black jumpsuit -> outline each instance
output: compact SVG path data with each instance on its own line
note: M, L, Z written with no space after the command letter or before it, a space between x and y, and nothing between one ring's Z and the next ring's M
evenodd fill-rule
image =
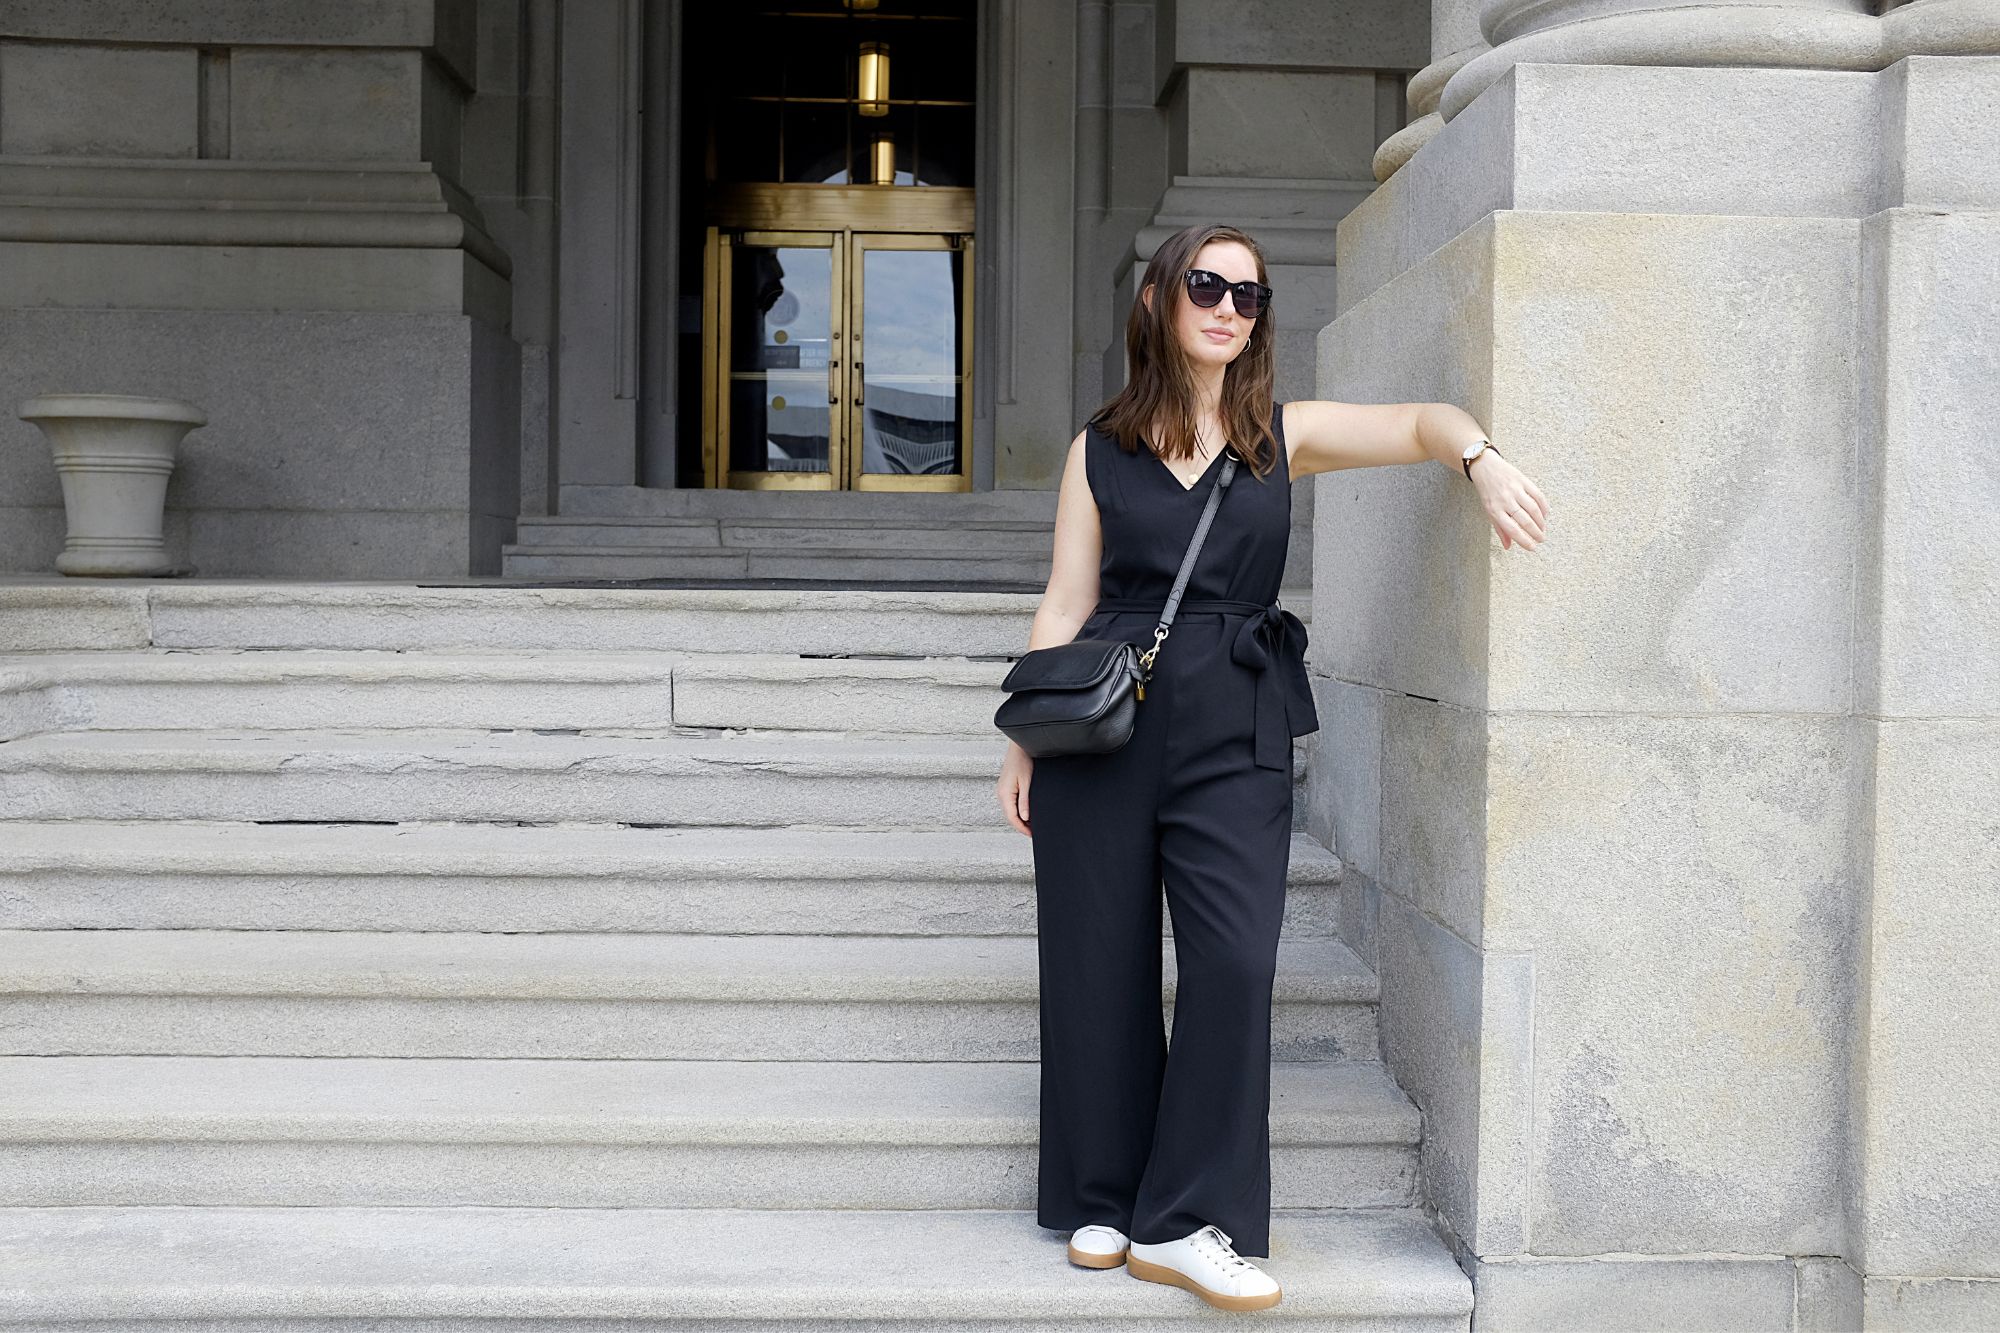
M1273 979L1288 868L1294 791L1291 738L1319 728L1304 664L1305 628L1277 603L1290 531L1290 483L1279 404L1272 405L1277 465L1261 480L1241 461L1213 520L1125 745L1110 754L1049 756L1034 761L1028 797L1037 894L1041 1041L1038 1224L1064 1230L1102 1222L1145 1244L1178 1239L1212 1222L1242 1255L1268 1256L1270 1036ZM1130 456L1094 424L1086 429L1087 471L1103 534L1099 601L1077 638L1123 638L1148 647L1181 559L1223 463L1219 449L1191 489L1143 445ZM1161 882L1171 913L1178 980L1170 1048L1162 1028Z

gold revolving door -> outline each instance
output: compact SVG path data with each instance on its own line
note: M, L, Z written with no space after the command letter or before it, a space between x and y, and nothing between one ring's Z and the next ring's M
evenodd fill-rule
M795 0L778 8L752 4L706 8L712 49L765 53L769 58L710 75L701 96L707 124L702 247L702 427L704 483L733 489L970 490L973 262L972 111L974 5L953 0Z
M784 226L710 227L707 261L709 328L708 430L716 485L750 488L961 490L969 488L972 238L941 217L912 217L912 210L858 209L839 230ZM884 222L948 224L935 230L878 230ZM817 199L812 210L825 218L825 200Z

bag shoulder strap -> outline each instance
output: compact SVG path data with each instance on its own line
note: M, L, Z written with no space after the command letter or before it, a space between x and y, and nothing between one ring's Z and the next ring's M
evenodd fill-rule
M1163 608L1162 618L1156 627L1154 644L1140 655L1141 664L1148 674L1161 642L1166 636L1181 601L1195 563L1223 494L1232 481L1237 463L1237 455L1232 448L1227 448L1217 486L1210 492L1178 571L1175 581Z

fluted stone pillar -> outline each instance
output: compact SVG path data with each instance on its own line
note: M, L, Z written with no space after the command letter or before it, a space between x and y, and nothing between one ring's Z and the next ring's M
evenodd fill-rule
M1991 2L1915 0L1875 16L1847 3L1655 5L1487 0L1479 51L1444 80L1437 132L1339 226L1339 314L1319 337L1318 397L1465 403L1551 498L1551 540L1539 553L1504 552L1462 475L1433 465L1317 477L1312 668L1321 706L1310 820L1348 865L1347 934L1382 979L1385 1058L1424 1111L1423 1183L1475 1278L1481 1333L1578 1329L1894 1330L2000 1328L2000 910L2000 823L1990 795L2000 784L2000 462L1990 445L2000 380L2000 36Z

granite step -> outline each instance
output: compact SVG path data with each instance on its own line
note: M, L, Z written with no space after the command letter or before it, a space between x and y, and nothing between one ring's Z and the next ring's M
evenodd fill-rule
M0 1058L0 1205L485 1205L550 1207L1033 1208L1036 1197L1039 1065L1023 1062L521 1060L100 1056ZM1414 1206L1418 1111L1374 1061L1279 1061L1271 1077L1272 1196L1276 1205Z
M425 1057L816 1060L1036 1060L1039 1056L1037 939L1030 937L834 937L819 935L727 935L85 930L0 931L0 1055L172 1054ZM1379 1059L1376 977L1342 941L1324 939L1280 942L1274 986L1271 1050L1277 1059ZM1172 941L1162 941L1163 1017L1170 1030L1178 971Z
M51 732L0 745L0 819L184 820L552 823L574 821L694 826L731 825L952 829L1006 827L994 793L1006 743L1005 737L915 737L872 733L624 737L469 731L231 731ZM1295 742L1295 814L1301 814L1307 765Z
M1206 1327L1227 1317L1180 1288L1132 1279L1123 1268L1089 1271L1066 1262L1066 1232L1039 1227L1029 1210L749 1210L445 1208L169 1208L0 1209L0 1327L61 1327L86 1333L253 1327L263 1333L361 1333L390 1326L433 1333L668 1333L936 1333ZM1473 1287L1416 1209L1277 1210L1265 1267L1283 1286L1284 1300L1256 1317L1308 1333L1463 1333L1470 1327Z
M653 516L568 514L557 517L523 517L517 526L514 549L568 548L805 551L822 549L908 555L943 554L959 558L982 554L1030 555L1046 560L1052 552L1052 517L975 517L938 514L927 521L915 521L907 514L889 518L879 515L818 516L778 515Z
M395 651L686 651L691 644L711 652L861 653L1006 657L1023 652L1041 594L1028 592L725 586L702 588L548 588L495 579L444 580L435 584L218 582L191 580L136 585L0 578L0 653L150 648L210 650L335 649Z
M677 728L991 736L1008 661L944 657L803 657L799 655L526 651L490 654L225 650L39 654L0 658L0 741L46 732L88 730L313 729L539 729L651 735Z
M723 488L657 488L626 485L578 484L563 487L564 513L558 519L525 519L534 522L568 522L578 517L696 521L712 524L748 520L800 524L859 519L879 527L910 525L1013 523L1037 526L1047 533L1054 520L1059 496L1054 490L1024 489L910 492L863 490L747 489Z
M300 583L194 580L124 584L0 575L0 653L133 649L335 649L427 652L548 650L602 652L629 651L782 652L806 655L849 653L1007 658L1024 652L1042 592L903 588L758 587L722 580L714 587L541 587L515 580L469 578L418 584L395 582ZM1287 587L1284 604L1309 625L1312 608L1309 589Z
M691 576L825 580L830 588L852 582L931 582L945 579L957 585L1008 588L1046 584L1050 571L1050 535L1045 530L1031 544L1034 550L965 552L959 547L943 544L928 550L873 547L869 545L806 547L738 545L717 550L666 545L651 547L623 545L505 545L501 552L503 572L512 579L582 578L639 579Z
M604 825L521 826L256 824L232 822L20 822L7 825L0 840L0 928L562 932L648 931L682 934L1033 935L1038 928L1031 840L1013 830L881 830L779 828L632 828ZM1342 865L1337 855L1301 832L1291 842L1283 932L1288 940L1336 935ZM1171 914L1162 906L1162 933L1171 935Z

